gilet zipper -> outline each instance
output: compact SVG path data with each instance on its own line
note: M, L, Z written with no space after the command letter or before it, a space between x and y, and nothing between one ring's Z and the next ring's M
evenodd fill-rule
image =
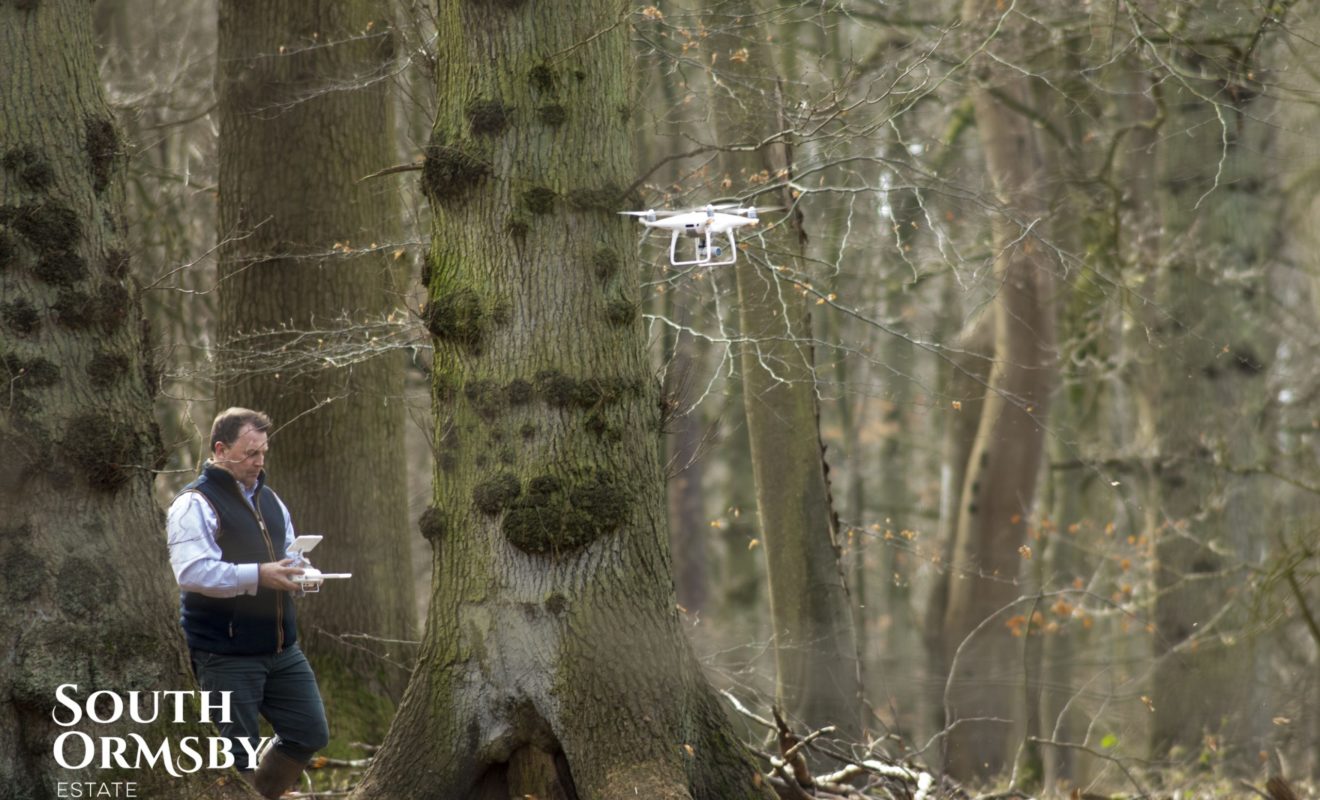
M277 561L272 542L266 525L259 509L259 500L261 487L257 488L252 497L251 509L258 523L268 550L269 555L272 561ZM282 652L284 643L283 626L283 598L280 592L275 592L277 633L277 653Z

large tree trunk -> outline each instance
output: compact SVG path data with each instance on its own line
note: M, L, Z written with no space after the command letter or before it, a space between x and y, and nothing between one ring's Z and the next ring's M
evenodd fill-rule
M800 225L795 217L777 228L768 251L786 262L772 266L765 253L743 252L733 268L737 282L741 343L741 375L769 584L776 659L776 698L788 713L812 728L835 724L840 736L857 739L860 732L860 666L849 601L840 566L834 519L819 432L811 326L802 270ZM724 99L715 123L723 143L754 144L785 129L775 65L760 24L752 23L756 2L719 2L707 19L719 90L736 96ZM729 153L721 160L728 178L745 191L760 177L783 182L791 168L789 148L776 142L739 157ZM787 190L764 196L773 204L792 204Z
M980 84L972 91L977 124L996 198L1003 208L993 222L996 281L994 363L963 490L944 633L946 662L950 670L947 702L953 727L946 739L946 768L957 776L991 776L1004 768L1012 728L1005 723L1019 718L1021 647L1005 625L994 620L972 635L991 615L1004 613L1020 594L1017 581L1044 443L1045 419L1055 371L1054 288L1053 266L1047 246L1030 226L1044 225L1046 209L1042 186L1044 158L1032 120L999 101L996 91L1029 105L1029 87L1021 74L984 61L975 71ZM962 17L975 29L988 31L1001 15L990 0L967 0ZM1004 22L1005 33L1021 24L1011 19Z
M422 179L435 215L424 317L437 342L435 389L439 446L435 503L421 523L435 553L431 610L417 668L390 734L355 796L429 798L508 797L621 798L747 798L768 796L683 637L668 561L664 479L660 461L658 391L645 358L632 230L613 213L632 172L627 121L631 68L624 4L608 0L563 4L444 0L437 9L440 107Z
M300 637L317 671L336 735L383 737L392 709L378 697L401 697L411 655L396 642L415 637L403 440L405 410L401 354L372 354L369 337L336 329L383 319L399 302L394 279L399 202L393 181L361 179L394 162L388 76L393 62L391 21L378 4L367 2L310 3L288 0L256 4L227 0L220 3L218 93L220 117L220 230L230 239L222 251L220 305L221 375L216 389L219 408L236 405L266 410L275 420L271 482L289 506L298 532L326 535L311 559L322 569L354 573L300 605Z
M0 506L0 595L6 604L0 627L6 651L0 673L0 784L4 797L55 797L58 781L134 781L140 797L241 795L232 787L210 788L218 775L204 770L174 779L164 769L120 770L62 770L53 756L54 737L71 730L96 738L139 733L154 748L167 739L209 735L207 726L152 723L56 725L52 718L58 686L75 683L79 701L96 691L188 690L193 684L177 620L178 608L163 544L162 518L151 496L152 466L163 450L152 416L140 307L127 277L122 179L122 145L103 95L93 57L90 6L80 0L0 4L0 104L5 117L0 132L0 375L6 387L0 402ZM66 755L80 762L85 746L71 741Z

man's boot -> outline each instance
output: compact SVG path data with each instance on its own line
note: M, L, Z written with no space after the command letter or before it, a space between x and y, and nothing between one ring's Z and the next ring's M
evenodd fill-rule
M269 800L276 800L298 780L305 766L304 762L296 760L275 748L271 748L263 757L254 775L253 784L258 793Z

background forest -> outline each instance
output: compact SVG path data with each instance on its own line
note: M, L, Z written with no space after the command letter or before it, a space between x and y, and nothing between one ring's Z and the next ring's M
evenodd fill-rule
M304 638L328 704L336 759L364 759L352 742L385 743L355 797L523 797L625 797L624 784L652 797L809 796L770 707L801 737L827 727L805 752L820 796L935 797L928 775L1007 796L1270 796L1320 781L1320 261L1316 261L1320 24L1314 4L1252 0L1036 0L584 3L165 0L101 0L90 9L93 37L57 40L92 55L113 118L73 116L69 136L92 162L84 194L108 206L95 291L49 266L74 245L39 241L22 200L46 186L34 141L61 137L36 108L3 103L0 349L10 388L0 440L19 453L61 403L75 421L48 424L58 457L89 473L77 503L89 521L126 484L165 503L198 471L213 414L233 404L265 409L276 419L269 470L300 531L325 534L316 565L355 574L299 606ZM71 620L50 634L0 622L13 645L1 742L47 747L39 719L61 652L80 648L95 601L130 603L134 582L86 578L85 606L59 599L44 554L89 548L79 531L142 529L148 543L94 558L164 564L149 503L118 522L45 522L35 480L22 466L0 473L7 601ZM701 206L728 201L767 209L731 267L672 266L666 239L613 212ZM87 684L175 685L128 654L144 642L97 629L113 663L87 667ZM84 352L43 338L56 329L118 345L86 344L82 388L62 395L44 354ZM0 2L0 76L26 58L10 37L60 3ZM505 733L466 737L465 709L496 698ZM173 588L167 568L141 577L165 637ZM0 764L11 787L45 785L29 755ZM636 539L600 577L601 547L620 530ZM757 778L733 794L734 764L754 764ZM521 675L523 661L555 667L543 683ZM33 259L34 280L19 284L9 260ZM658 766L618 776L652 746ZM138 297L146 327L118 325ZM315 783L345 787L363 777L349 770ZM577 613L587 596L618 614ZM641 530L669 536L653 554ZM450 764L421 779L413 764ZM118 383L140 365L141 389ZM693 716L668 719L670 697Z

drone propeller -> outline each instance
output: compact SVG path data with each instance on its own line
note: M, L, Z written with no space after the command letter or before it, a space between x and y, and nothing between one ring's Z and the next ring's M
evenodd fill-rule
M788 210L783 206L739 206L735 207L731 207L732 213L754 215L759 212L774 212Z
M621 215L635 217L644 219L649 222L653 222L659 217L669 217L688 212L665 209L658 210L654 209L650 209L646 211L622 211L617 213Z

